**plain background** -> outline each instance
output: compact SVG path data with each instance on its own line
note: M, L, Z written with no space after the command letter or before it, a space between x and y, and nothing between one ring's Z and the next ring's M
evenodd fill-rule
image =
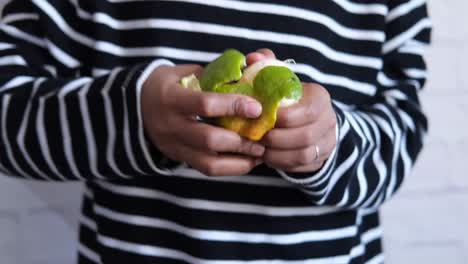
M422 95L422 100L430 120L430 132L426 147L416 166L415 171L395 198L386 204L383 209L384 232L387 263L395 264L430 263L468 264L468 76L468 0L430 0L430 11L435 27L432 47L427 56L430 69L429 82ZM76 230L79 214L81 185L74 183L61 184L25 182L0 176L0 264L74 264L77 238ZM6 0L0 0L0 4Z

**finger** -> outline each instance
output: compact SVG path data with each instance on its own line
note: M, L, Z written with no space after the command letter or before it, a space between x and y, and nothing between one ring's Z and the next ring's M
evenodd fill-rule
M275 128L269 131L263 138L261 142L264 145L269 148L285 150L290 150L301 149L310 146L319 140L327 131L324 131L323 122L317 122L302 127L286 128Z
M266 149L263 160L270 166L276 168L293 168L301 166L309 165L320 162L324 160L324 154L319 153L318 157L316 151L315 146L311 146L306 148L298 150L286 150Z
M247 54L246 58L247 62L247 65L250 65L258 61L272 59L276 59L276 57L273 51L269 49L263 48L265 49L260 49L254 52Z
M316 162L316 163L303 166L296 167L290 168L282 168L285 172L296 173L314 173L321 169L323 167L324 161L320 162Z
M206 156L199 160L195 160L194 163L197 169L204 174L208 176L236 176L245 175L249 173L257 164L256 159L233 155L223 155L219 156Z
M336 115L331 107L320 114L319 119L315 122L298 127L286 128L274 128L267 133L263 138L261 142L265 146L270 148L287 150L304 148L317 142L330 132L334 132L336 128Z
M275 149L267 148L264 155L264 159L266 163L274 167L279 168L285 168L289 169L322 163L324 161L329 158L329 157L335 148L336 144L336 140L334 131L329 131L320 141L305 148L293 150L289 150Z
M265 150L264 146L256 142L244 138L232 131L202 123L189 120L179 122L180 126L179 131L182 131L177 136L179 140L190 147L209 152L224 152L237 153L255 157L259 157L263 156Z
M189 115L199 115L205 117L236 116L251 118L255 118L261 115L262 108L261 104L253 98L248 96L237 94L226 94L206 92L198 92L187 89L183 89L178 86L173 88L169 97L169 103L179 111Z
M278 109L276 127L288 128L295 127L303 126L312 122L316 121L319 117L325 105L330 102L330 97L328 93L324 88L319 85L315 84L303 84L303 96L300 101L293 105L288 107L282 107Z
M176 160L185 162L195 169L208 176L234 176L247 174L258 164L255 158L250 158L242 156L232 155L217 155L193 149L184 145L179 145L176 152L173 154Z
M157 67L155 71L148 77L149 79L144 84L147 85L153 86L156 84L170 83L171 84L178 84L182 78L194 74L198 76L201 76L203 69L200 65L192 64L182 64L184 65L170 66L163 66ZM169 89L171 93L173 89ZM180 85L175 85L180 88ZM150 89L143 89L146 90L152 90Z

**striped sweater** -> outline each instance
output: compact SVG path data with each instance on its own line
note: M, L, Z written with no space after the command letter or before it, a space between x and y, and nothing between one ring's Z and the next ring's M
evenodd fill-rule
M311 1L289 0L15 0L5 6L0 27L0 170L3 174L24 179L52 181L83 181L86 185L81 216L78 263L211 263L222 264L247 263L364 263L375 264L384 262L378 212L379 206L394 194L408 175L421 149L427 129L427 120L421 109L418 96L426 77L423 53L429 42L431 27L424 0L319 0ZM279 58L295 58L293 69L303 81L320 83L330 92L338 121L337 147L320 171L313 173L289 173L260 165L247 176L207 177L186 165L166 158L145 136L140 108L142 83L157 66L187 63L206 64L228 48L236 48L245 53L264 47L271 48Z

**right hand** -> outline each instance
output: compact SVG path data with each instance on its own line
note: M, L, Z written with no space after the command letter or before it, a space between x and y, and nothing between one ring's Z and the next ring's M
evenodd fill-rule
M179 84L180 79L193 73L200 76L203 67L196 65L180 65L175 67L165 66L160 66L152 73L143 85L142 94L142 112L145 131L152 142L161 152L171 159L186 163L203 173L211 176L234 175L243 175L248 173L257 165L264 152L265 148L260 144L241 137L237 133L197 121L195 116L209 117L232 116L240 116L250 118L255 118L261 115L261 104L254 99L243 95L202 92L198 92L182 88Z

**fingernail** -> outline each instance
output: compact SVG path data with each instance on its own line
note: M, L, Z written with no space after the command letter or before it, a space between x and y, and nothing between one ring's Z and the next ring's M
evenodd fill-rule
M254 144L252 148L253 155L258 156L262 156L264 154L265 148L265 147L259 144Z
M255 118L259 116L261 114L262 110L261 106L258 103L254 102L250 102L246 104L245 105L245 112L247 117L250 118Z

